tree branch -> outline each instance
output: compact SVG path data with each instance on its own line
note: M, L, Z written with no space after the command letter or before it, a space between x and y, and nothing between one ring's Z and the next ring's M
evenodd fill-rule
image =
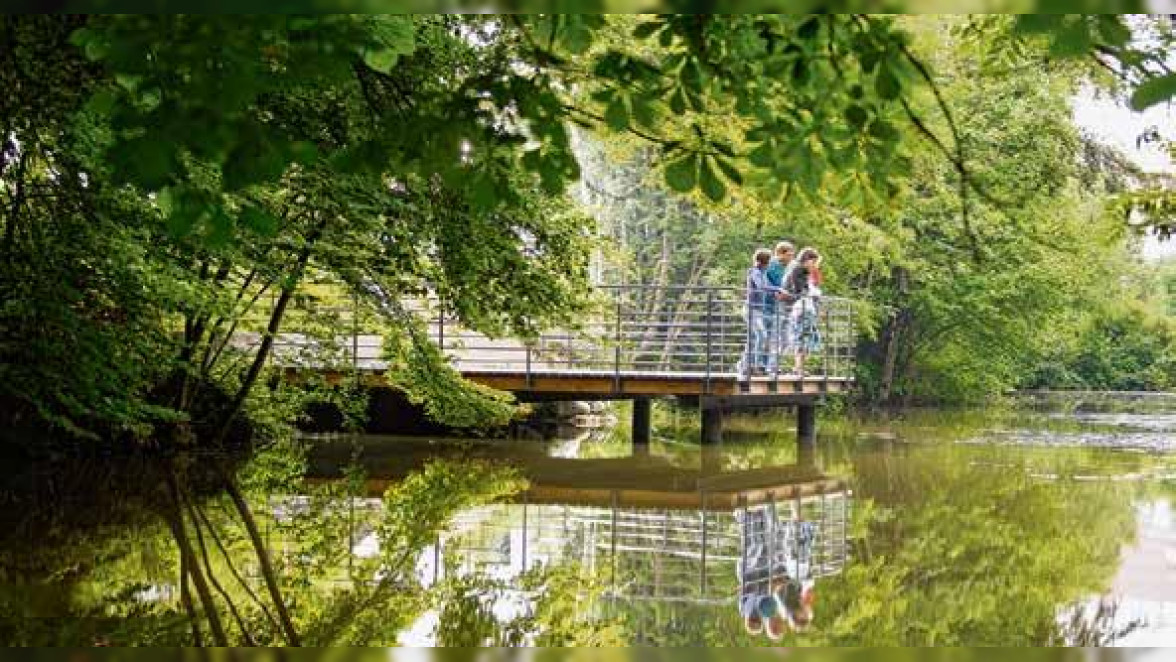
M245 622L231 598L214 574L196 510L190 497L185 498L185 494L181 494L189 513L196 536L203 563L208 580L221 596L242 633L246 644L250 646L257 646Z
M196 505L195 512L209 532L211 538L221 554L230 573L249 597L263 613L277 631L281 630L280 624L235 566L225 545L218 534L214 525L203 509Z

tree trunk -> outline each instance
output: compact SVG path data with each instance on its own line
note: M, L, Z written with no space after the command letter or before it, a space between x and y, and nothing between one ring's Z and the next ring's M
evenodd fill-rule
M261 567L262 574L278 615L286 640L290 646L300 646L300 639L294 627L282 596L269 554L248 504L233 479L226 475L226 488L245 526Z
M203 647L203 639L200 628L199 617L192 602L191 597L189 583L188 561L186 555L181 554L180 561L180 599L183 606L189 617L192 630L193 644L196 647Z
M271 314L267 329L252 363L226 414L221 429L214 442L213 447L220 446L226 438L236 417L242 408L246 399L256 382L267 359L275 337L280 329L284 314L309 259L314 245L324 230L325 222L318 225L308 237L291 272L291 278L282 285L281 293Z
M192 522L193 531L195 532L201 559L209 582L225 602L230 613L241 631L247 646L256 646L256 642L249 631L248 627L228 592L218 580L215 575L201 529L201 524L194 505L189 497L184 499Z
M171 498L165 516L178 545L181 557L181 566L187 569L205 612L214 645L219 646L228 646L228 640L208 585L196 559L187 536L183 520L183 512L175 476L168 476L168 485Z
M911 311L903 306L889 318L884 334L883 353L878 398L879 404L889 404L892 398L897 363L902 341L911 320ZM905 303L909 290L909 278L907 269L895 265L892 269L892 276L897 292L897 299L901 304Z
M225 562L227 569L251 600L263 614L275 630L281 630L282 626L262 601L247 581L234 565L229 552L216 530L214 524L204 511L199 506L195 506L196 514L207 530Z
M899 312L889 318L884 332L883 357L877 401L882 404L888 403L892 395L899 341L902 331L902 323L903 313Z

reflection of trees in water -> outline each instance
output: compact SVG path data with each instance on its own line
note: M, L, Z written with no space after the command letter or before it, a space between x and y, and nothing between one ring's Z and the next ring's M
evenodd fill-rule
M854 553L859 562L825 587L818 608L828 617L825 625L804 638L820 644L917 645L1044 645L1070 636L1092 638L1096 631L1067 633L1057 620L1060 607L1104 590L1118 564L1120 547L1134 535L1130 488L1121 485L1036 478L1043 473L1070 475L1065 455L1055 456L1049 466L1042 466L1043 456L989 449L953 447L860 456L856 468L856 494L863 500Z
M1064 613L1055 637L1049 644L1058 646L1101 647L1110 646L1142 627L1144 622L1137 619L1122 623L1118 619L1120 605L1117 601L1103 598L1089 605L1075 604Z
M818 583L815 625L802 635L787 635L785 644L829 646L930 645L1102 645L1124 635L1136 624L1117 622L1111 604L1079 618L1058 618L1105 589L1119 562L1119 549L1133 535L1132 487L1118 483L1047 480L1034 476L1090 473L1091 454L1021 453L1014 450L954 446L946 448L901 449L883 454L855 456L855 508L851 560L845 572ZM747 637L735 609L709 605L663 604L617 601L615 605L638 643L658 645L768 645L768 639ZM1036 659L1079 660L1083 657L1060 652Z
M5 529L0 555L0 638L8 645L191 645L198 631L204 644L215 622L231 644L283 644L286 639L266 595L259 559L228 495L212 491L198 491L193 481L178 485L156 463L116 471L99 481L92 472L81 471L77 478L63 471L55 479L35 481L40 485L53 485L72 498L55 501L42 493L37 497L46 507L14 518L15 524ZM283 601L290 606L291 624L306 643L322 645L345 643L393 643L404 626L427 604L414 575L417 556L455 511L517 491L522 486L512 472L483 462L434 463L390 490L378 507L361 513L350 507L359 484L348 480L316 490L289 484L302 498L254 491L248 494L273 562ZM376 534L381 543L378 554L361 559L352 554L353 533L362 526ZM183 596L183 576L193 582L187 564L198 566L206 594ZM182 507L183 529L176 527L174 505ZM28 599L36 586L43 599L35 603Z
M991 449L957 448L859 459L856 469L859 518L852 536L856 561L842 574L819 584L816 625L797 644L957 643L1042 644L1054 642L1105 643L1115 634L1111 612L1090 621L1058 623L1058 607L1103 588L1133 527L1128 487L1109 483L1047 482L1030 477L1047 469L1065 475L1058 461L1051 465L990 457ZM308 643L391 643L410 620L431 604L439 604L449 625L462 623L462 610L477 611L467 596L518 588L481 575L422 594L413 562L455 512L518 488L510 476L478 464L438 465L393 490L373 510L348 509L356 484L345 481L298 501L251 492L251 501L270 546L294 624ZM139 469L116 480L89 473L59 477L52 483L60 495L76 495L65 507L35 515L6 510L2 557L7 579L0 588L0 636L6 643L84 645L95 643L184 645L191 642L190 619L178 599L179 556L173 536L150 502L126 497L137 490L160 495L149 471ZM533 581L551 601L505 623L482 621L488 630L438 632L456 643L472 631L499 642L542 635L551 643L604 642L605 633L591 630L603 617L608 636L643 644L713 645L769 643L747 640L733 604L606 600L589 609L581 598L593 589L538 575ZM220 538L188 536L198 563L214 577L238 608L240 619L257 642L282 642L280 630L240 585L246 582L263 602L265 597L251 546L227 498L189 484L197 519ZM652 575L656 559L664 578L672 562L653 552L618 565L620 579ZM208 587L230 641L244 643L241 629L217 587ZM356 537L369 532L381 541L379 550L366 559L349 554ZM610 580L608 562L591 569L560 570L590 583ZM734 572L707 579L735 591ZM678 564L692 578L702 570L696 558ZM238 581L223 557L227 554L245 582ZM29 587L36 582L45 588L36 594Z

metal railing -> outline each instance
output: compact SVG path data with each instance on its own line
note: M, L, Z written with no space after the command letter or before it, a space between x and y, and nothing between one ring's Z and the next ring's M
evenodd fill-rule
M466 572L495 568L495 576L513 576L537 566L574 561L584 573L604 583L608 595L629 600L729 604L748 592L768 593L769 583L788 577L810 581L840 573L848 561L848 533L852 498L848 490L801 498L773 500L754 506L741 506L733 510L690 510L539 504L499 504L472 509L457 516L438 541ZM805 531L804 535L784 536L786 530ZM438 579L439 566L434 566L433 582ZM761 516L770 509L771 518Z
M493 338L465 327L439 300L414 302L410 310L427 322L428 339L439 347L459 371L470 373L507 373L527 375L592 374L621 377L644 376L686 377L703 379L758 376L757 363L767 368L762 377L792 378L795 345L790 341L801 317L801 306L807 307L817 334L804 362L804 376L818 379L851 380L854 376L856 340L855 301L831 296L814 297L792 304L782 302L754 313L760 318L750 325L745 293L742 289L693 286L600 286L595 307L574 327L551 329L528 341L511 338ZM339 338L333 353L339 363L364 371L383 368L381 336L363 332L364 325L343 321L350 334ZM277 342L277 360L289 362L302 350L313 350L322 343L296 333L285 333ZM761 351L751 356L760 319L763 324Z

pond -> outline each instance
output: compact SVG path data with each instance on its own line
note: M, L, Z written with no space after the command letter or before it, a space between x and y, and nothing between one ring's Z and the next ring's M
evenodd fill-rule
M1176 406L1070 405L997 412L910 412L896 418L834 418L822 421L816 452L799 454L788 419L779 413L732 418L723 447L700 449L692 413L658 407L652 446L634 450L624 429L582 432L546 442L376 437L316 437L261 453L244 468L241 480L291 621L303 644L770 646L1170 645L1176 641ZM81 479L53 478L53 497L32 502L7 489L0 578L0 641L10 645L188 645L194 634L180 581L176 534L156 506L162 491L141 488L154 474L138 466L96 471L104 460L89 458ZM203 625L214 605L226 637L233 643L282 643L282 632L257 553L224 494L192 485L184 536L210 585L209 600L194 607Z

